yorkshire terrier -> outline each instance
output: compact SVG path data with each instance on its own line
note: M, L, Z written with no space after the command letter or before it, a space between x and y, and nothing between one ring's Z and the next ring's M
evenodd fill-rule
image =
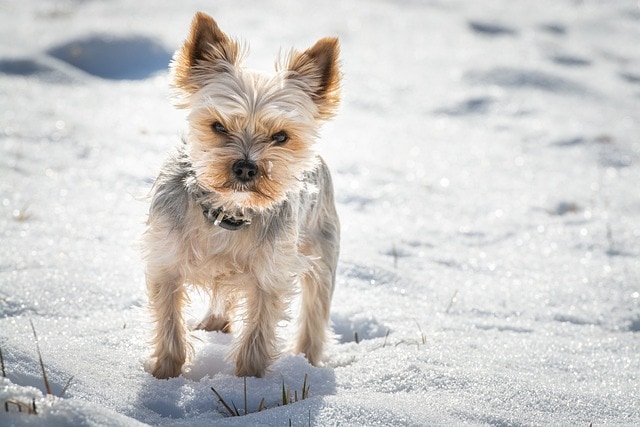
M322 364L323 348L330 339L330 308L338 259L340 226L335 207L331 177L327 166L314 150L320 126L334 115L340 100L339 44L337 38L323 38L303 52L292 50L277 62L275 75L269 76L243 68L242 62L244 51L236 41L227 36L208 14L196 13L189 36L174 56L171 66L171 82L177 106L188 110L188 129L175 154L167 160L153 186L144 246L149 304L155 326L150 370L157 379L179 376L191 350L182 311L188 300L185 285L192 285L204 290L210 298L209 310L196 328L211 331L234 332L235 338L229 355L238 376L263 376L279 353L277 325L287 318L288 304L299 287L301 295L297 334L291 350L297 354L303 353L312 365Z

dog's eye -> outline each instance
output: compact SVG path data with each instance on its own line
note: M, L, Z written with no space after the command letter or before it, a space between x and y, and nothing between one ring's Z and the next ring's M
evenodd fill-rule
M214 131L215 132L219 134L228 134L228 131L226 127L221 123L217 121L216 121L211 126Z
M276 132L278 133L273 134L271 138L274 143L278 145L281 145L287 142L289 138L286 132L282 131Z

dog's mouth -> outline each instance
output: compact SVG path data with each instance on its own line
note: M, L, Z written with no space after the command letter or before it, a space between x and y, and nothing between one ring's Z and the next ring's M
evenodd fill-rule
M244 194L261 193L257 187L254 182L250 183L244 183L233 180L229 180L219 185L208 185L209 190L223 195Z
M222 180L209 179L209 176L203 175L196 181L207 191L217 194L219 202L223 204L228 208L234 207L239 208L248 208L260 210L267 209L282 200L286 193L281 183L277 180L273 180L265 179L265 176L259 175L250 182L242 182L236 179L232 176L227 176Z
M252 184L239 183L237 182L232 184L228 187L235 193L253 193L257 192L256 186Z
M220 195L226 202L230 203L229 206L235 206L241 208L246 208L261 209L269 207L279 199L269 188L261 188L260 186L252 184L245 184L231 183L220 187L211 188L212 191Z
M240 182L235 180L227 183L225 186L228 192L232 193L239 196L252 197L269 200L274 198L275 188L272 182L268 182L260 176L251 182Z

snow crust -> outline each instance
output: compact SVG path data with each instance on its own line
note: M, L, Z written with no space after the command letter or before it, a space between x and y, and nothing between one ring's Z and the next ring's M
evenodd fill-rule
M0 405L0 425L166 426L243 425L640 425L640 100L640 10L637 1L465 1L413 0L343 1L183 2L58 0L43 2L8 0L0 5L0 342L7 378L0 378L0 402L36 403L37 416ZM212 14L226 32L251 44L250 66L267 71L280 47L304 49L323 36L341 37L345 99L339 116L325 127L319 149L332 169L344 235L332 319L337 338L322 369L310 366L301 355L283 355L264 379L247 378L247 416L230 418L210 387L244 411L243 382L224 359L231 337L216 333L195 333L195 358L182 377L157 381L144 368L150 349L143 267L138 247L147 211L145 196L164 158L184 133L184 115L169 105L166 66L198 9ZM309 398L281 407L282 385L300 393L307 374ZM46 396L30 319L35 328L54 396ZM194 293L193 320L205 303ZM266 410L255 413L263 397Z

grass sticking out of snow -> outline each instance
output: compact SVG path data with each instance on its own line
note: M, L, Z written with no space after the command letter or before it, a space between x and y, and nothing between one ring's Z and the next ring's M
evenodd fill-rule
M256 411L250 411L248 406L247 391L247 385L246 376L243 379L243 395L244 403L242 412L232 399L230 405L219 392L213 386L211 389L227 412L232 417L241 416L256 412L260 412L263 410L268 409L265 404L265 397L262 397ZM285 384L284 377L282 380L282 389L281 402L278 406L284 406L292 404L302 400L306 400L309 396L310 385L308 383L308 374L305 373L300 394L299 395L297 389L293 391L293 395L290 387Z
M44 365L41 352L40 350L39 343L35 327L32 321L30 319L30 324L32 329L35 341L39 362L46 391L48 395L52 395L51 387L50 386Z
M37 355L46 394L46 398L53 397L62 398L73 381L73 376L68 379L61 391L56 397L52 391L46 369L44 364L37 334L36 329L32 321L29 320L35 342ZM38 415L38 411L35 398L33 398L29 404L17 399L10 398L3 401L3 405L5 412L11 412L12 409L20 413L24 413L34 415ZM0 366L3 378L7 378L5 363L1 348L0 349Z

